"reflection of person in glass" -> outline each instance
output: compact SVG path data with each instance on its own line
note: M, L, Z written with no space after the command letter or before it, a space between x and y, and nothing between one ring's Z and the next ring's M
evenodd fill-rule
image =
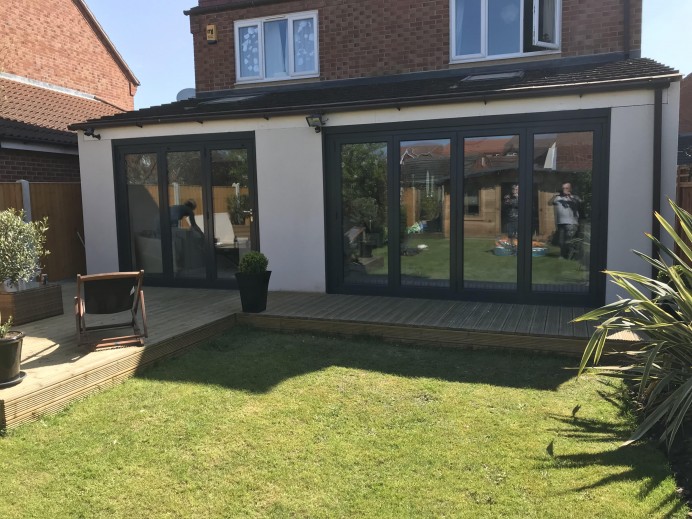
M194 212L197 206L196 202L192 199L188 199L183 205L174 205L170 207L170 219L171 227L180 227L180 221L186 217L187 217L192 230L195 231L201 235L203 235L202 231L195 220L195 214Z
M578 231L579 207L581 200L578 196L572 194L572 186L570 182L564 182L561 187L561 191L557 193L549 200L548 204L554 206L561 257L569 260L574 253L574 239Z
M511 187L511 194L504 195L503 204L506 212L507 220L507 233L509 242L515 247L517 246L519 210L519 188L518 184L513 184Z

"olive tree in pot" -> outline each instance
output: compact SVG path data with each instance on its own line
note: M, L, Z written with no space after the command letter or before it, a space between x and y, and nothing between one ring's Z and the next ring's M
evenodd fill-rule
M45 248L47 226L47 218L32 222L26 222L24 212L11 209L0 211L0 283L5 291L14 291L20 289L22 285L34 279L41 272L40 258L50 253Z
M258 313L264 311L266 307L268 287L271 271L267 271L268 261L265 255L257 251L251 251L244 255L239 262L238 271L235 275L240 293L242 308L243 312L250 313Z
M0 315L0 388L8 387L20 383L23 379L25 374L20 371L21 353L24 333L19 331L10 331L12 320L11 316L3 325Z

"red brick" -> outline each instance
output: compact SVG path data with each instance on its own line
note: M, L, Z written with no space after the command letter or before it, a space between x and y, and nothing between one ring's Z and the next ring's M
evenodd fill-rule
M68 155L45 153L30 151L6 149L0 149L0 182L13 182L19 180L27 180L31 182L79 182L80 178L78 155Z
M449 69L449 0L288 0L282 0L255 7L234 8L241 0L199 0L198 7L219 7L217 12L191 15L190 22L194 45L197 90L201 92L233 88L235 81L234 21L317 9L319 22L320 80L328 80ZM562 33L562 57L623 52L624 15L623 10L624 0L563 0ZM641 0L631 0L630 50L638 50L641 39ZM206 24L217 24L218 44L212 45L206 43Z
M9 73L69 88L94 95L125 110L133 110L136 87L118 64L77 6L73 0L3 0L0 22L0 70Z

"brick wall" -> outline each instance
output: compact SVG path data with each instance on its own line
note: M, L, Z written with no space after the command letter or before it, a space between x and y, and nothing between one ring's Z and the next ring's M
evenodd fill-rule
M2 15L0 19L0 71L54 84L95 95L123 109L133 109L136 87L116 62L78 7L73 0L2 0Z
M566 57L607 53L623 51L623 4L624 0L563 0L563 28L562 32L563 46L562 55ZM634 50L641 50L642 0L631 0L630 5L630 48Z
M692 134L692 73L684 78L681 83L680 96L680 107L679 132L682 134Z
M12 182L18 180L27 180L31 182L80 182L79 159L77 155L68 155L30 151L4 149L0 149L0 182Z
M319 22L320 79L329 80L447 69L449 65L449 0L280 0L253 7L237 7L248 3L241 0L199 0L199 8L210 7L210 12L191 13L190 20L194 46L197 90L201 92L228 89L235 84L234 30L233 21L317 9ZM623 51L623 0L563 0L562 56L589 55ZM640 49L641 29L641 0L631 0L632 23L631 28L631 49ZM217 24L218 43L210 46L206 41L206 24Z

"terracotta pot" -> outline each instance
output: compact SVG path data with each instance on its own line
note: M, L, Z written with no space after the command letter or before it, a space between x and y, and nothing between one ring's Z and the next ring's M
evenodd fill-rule
M19 383L24 378L20 370L21 356L23 339L25 335L23 332L15 331L10 331L2 338L0 338L0 387L7 387Z

